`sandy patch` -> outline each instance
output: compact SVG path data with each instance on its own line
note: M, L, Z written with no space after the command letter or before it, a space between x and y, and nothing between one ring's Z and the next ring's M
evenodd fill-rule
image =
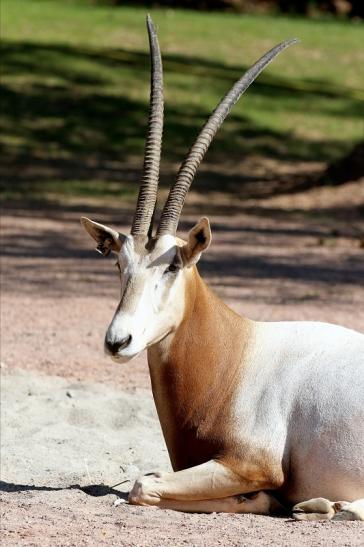
M113 389L110 385L91 383L70 383L66 380L22 371L12 371L2 375L2 466L1 473L3 545L54 546L105 545L138 546L166 546L258 545L317 546L340 545L358 546L363 544L364 529L361 523L297 523L292 520L250 515L192 515L126 505L113 506L116 499L125 497L131 483L140 472L169 468L167 453L150 393L138 389L133 394Z
M2 435L2 480L10 484L62 488L77 484L82 487L92 484L111 485L125 481L123 491L128 491L130 484L139 474L162 468L169 469L169 460L151 394L144 390L137 390L132 394L114 389L109 385L75 382L49 376L40 376L34 373L18 370L2 374L1 391L3 406L1 427Z

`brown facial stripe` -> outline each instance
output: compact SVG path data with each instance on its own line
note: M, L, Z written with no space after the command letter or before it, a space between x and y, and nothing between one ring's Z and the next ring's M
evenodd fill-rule
M117 308L117 312L116 313L120 312L124 303L125 299L128 298L128 294L129 288L131 285L131 279L133 279L129 276L126 281L125 284L123 292L121 296L120 301Z

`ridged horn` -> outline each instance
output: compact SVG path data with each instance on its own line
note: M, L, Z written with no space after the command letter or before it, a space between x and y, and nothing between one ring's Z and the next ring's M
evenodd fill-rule
M183 206L186 196L200 164L213 138L234 105L246 90L269 63L282 51L288 47L298 42L298 39L290 39L279 44L265 54L239 79L221 101L209 118L202 129L181 166L175 182L170 191L162 212L157 232L157 235L170 234L175 235Z
M147 25L150 47L151 69L151 85L148 130L145 147L143 171L136 208L131 230L131 235L142 235L151 234L153 227L153 219L157 196L159 176L160 162L163 128L164 99L163 98L163 71L160 51L157 34L151 17L147 15Z

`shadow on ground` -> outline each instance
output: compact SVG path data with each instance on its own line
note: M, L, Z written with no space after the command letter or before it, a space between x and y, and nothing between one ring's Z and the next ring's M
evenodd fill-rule
M110 495L110 494L115 495L119 498L127 500L128 495L104 484L94 484L83 486L77 484L64 487L57 487L41 486L9 483L4 481L0 481L0 492L14 493L21 492L31 492L33 491L50 492L66 490L78 490L94 497L100 497Z
M282 209L266 206L221 205L213 203L205 207L204 214L212 215L213 245L200 262L199 269L209 282L225 287L246 287L253 282L290 282L314 286L316 282L333 286L343 285L360 287L364 285L364 262L359 244L364 235L362 206L333 207L324 209ZM69 205L57 206L46 208L17 207L8 211L12 224L5 236L2 248L4 263L4 288L12 292L19 290L25 293L49 291L53 294L62 296L64 291L87 294L92 286L92 296L106 294L117 287L117 277L111 262L94 252L94 246L79 224L79 216L84 215L115 227L122 225L121 230L127 233L132 222L132 211L128 208ZM180 222L179 233L186 234L201 214L200 206L189 205ZM346 246L341 249L338 242L347 241Z

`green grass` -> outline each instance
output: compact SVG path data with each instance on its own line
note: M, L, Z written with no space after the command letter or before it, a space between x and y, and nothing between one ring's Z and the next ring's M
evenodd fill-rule
M149 96L149 63L144 9L130 7L114 8L83 1L35 0L4 0L2 7L2 121L1 144L5 167L7 196L28 188L39 193L46 189L58 192L90 193L115 192L115 181L119 181L125 194L133 195L132 184L138 173L138 159L142 157ZM269 48L284 39L295 36L301 39L301 44L283 53L264 73L236 106L216 138L206 161L220 162L222 171L226 162L238 161L252 153L284 160L325 161L339 157L363 136L364 62L364 28L362 24L330 20L320 20L153 9L151 14L158 27L165 68L165 122L164 157L167 163L182 159L201 125L222 96L250 64Z

